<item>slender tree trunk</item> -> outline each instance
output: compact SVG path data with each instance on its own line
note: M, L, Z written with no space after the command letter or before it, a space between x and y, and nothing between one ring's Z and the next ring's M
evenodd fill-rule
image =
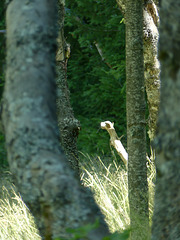
M64 0L58 0L58 31L57 46L56 61L57 81L56 79L57 87L57 109L58 125L60 132L60 142L62 147L71 166L75 171L76 176L79 177L80 173L79 174L78 156L77 143L77 139L79 132L80 128L80 124L78 120L74 116L73 110L70 103L70 95L67 82L67 66L68 56L67 56L69 48L65 41L64 34L64 8L65 8L64 4Z
M159 58L161 62L161 96L159 116L157 130L158 128L157 136L154 142L157 150L157 179L155 195L155 207L153 219L152 236L152 240L161 239L171 240L180 239L180 109L179 105L180 101L180 29L180 2L175 0L163 0L161 3L161 7L160 11L161 15L160 36L160 41L159 45L160 49L159 54Z
M56 16L56 1L42 0L26 1L14 0L9 3L6 16L7 30L7 65L3 112L3 121L5 132L8 157L10 168L15 177L18 189L22 195L23 199L32 212L36 220L37 225L40 230L43 239L50 240L54 238L61 237L70 238L70 234L66 232L66 228L74 228L82 226L88 223L94 223L97 217L101 220L98 228L90 232L87 239L98 240L108 234L108 230L103 218L89 190L80 186L65 158L59 146L58 137L56 133L57 126L56 117L55 91L56 87L55 80Z
M149 129L148 134L151 141L154 139L156 131L157 118L159 106L160 94L160 65L158 59L158 45L159 33L158 29L159 23L159 17L157 7L153 1L146 0L145 2L144 0L143 20L144 48L144 52L145 82L147 96L149 112L149 123L148 121Z
M146 133L145 110L144 78L143 55L143 10L142 1L138 0L127 0L126 3L126 81L127 93L126 91L127 129L128 160L128 183L129 193L130 215L131 227L132 229L131 240L144 240L149 238L149 225L148 202L148 189L147 180L146 157Z
M159 76L160 72L160 67L157 55L157 46L159 35L158 28L159 22L159 18L157 6L157 1L149 0L143 0L143 30L144 52L144 67L145 83L148 102L149 112L149 129L148 133L151 141L153 140L155 135L156 129L157 116L159 107L160 89L160 80ZM124 15L127 20L126 10L127 12L126 0L116 0L121 11Z

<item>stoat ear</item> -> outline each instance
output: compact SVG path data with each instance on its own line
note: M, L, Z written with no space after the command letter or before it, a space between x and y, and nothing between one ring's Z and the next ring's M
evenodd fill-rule
M112 122L112 126L114 127L114 122Z

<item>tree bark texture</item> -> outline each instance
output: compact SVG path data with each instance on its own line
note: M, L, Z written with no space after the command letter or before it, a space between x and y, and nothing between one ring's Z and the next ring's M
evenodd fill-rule
M64 36L64 0L58 0L58 33L57 44L56 63L56 67L57 77L56 81L57 87L57 111L58 125L60 132L60 142L62 147L71 166L75 171L76 176L79 177L80 174L79 169L78 159L77 140L80 128L80 124L78 120L74 116L73 110L70 103L70 95L68 87L67 78L67 64L68 58L67 53L69 54L67 50L68 46L66 43Z
M108 234L108 229L98 207L95 203L91 193L87 188L83 188L75 177L72 170L69 166L60 148L57 134L56 109L56 96L55 69L56 31L57 27L56 22L56 0L34 0L28 1L14 0L8 5L6 18L7 28L7 67L2 118L5 131L7 152L10 168L15 177L16 184L25 202L35 217L37 225L40 230L43 239L50 240L61 236L69 240L70 236L66 231L67 228L74 228L82 226L88 223L94 223L97 217L101 220L98 228L90 232L87 239L100 240L104 236Z
M144 67L145 83L148 102L149 112L149 132L148 132L151 142L154 138L156 130L157 115L158 113L160 93L160 80L159 76L160 72L160 67L157 54L157 46L159 35L158 31L159 19L158 11L157 6L152 0L144 0L143 9L143 31L144 53ZM127 20L127 16L126 14L127 8L125 0L117 0L118 5L125 17L125 24Z
M143 10L142 1L138 0L127 0L126 3L126 90L126 100L127 122L127 135L128 157L128 183L129 193L130 215L131 227L132 229L131 240L144 240L149 238L149 225L148 202L148 187L147 180L146 157L146 133L145 110L144 75L143 58Z
M145 83L148 103L149 113L149 129L148 134L151 141L154 139L156 131L157 118L159 106L160 92L160 66L158 58L158 45L159 33L158 29L159 23L159 16L158 12L157 7L154 2L150 0L147 1L144 1L143 19L144 49L144 62L145 72L144 70L145 78Z
M160 108L157 129L157 136L154 141L157 152L157 179L155 195L155 206L152 231L152 240L160 239L163 240L169 240L180 239L180 109L179 105L180 101L180 24L180 2L175 0L163 0L161 3L160 13L161 21L160 29L159 56L161 63L161 91Z

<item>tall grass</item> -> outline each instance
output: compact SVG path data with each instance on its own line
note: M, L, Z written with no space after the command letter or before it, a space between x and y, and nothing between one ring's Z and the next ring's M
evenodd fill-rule
M82 165L81 163L82 171L81 181L85 186L90 188L94 194L95 199L105 216L105 220L109 226L111 232L122 231L129 227L130 222L129 215L128 190L127 177L127 171L122 168L117 162L116 160L108 162L108 159L103 159L103 162L99 156L94 158L83 155ZM35 225L34 220L28 209L22 200L20 195L15 191L13 187L9 190L2 186L3 196L0 202L0 240L40 240L41 238ZM149 206L151 220L153 209L154 188L155 168L153 162L149 158L148 169L148 180L150 193L149 197L150 201Z
M94 159L87 156L88 160L86 159L85 163L82 168L84 172L82 176L82 181L84 182L85 186L90 187L94 194L95 199L105 216L105 219L109 226L111 232L118 231L126 229L129 225L130 222L129 215L128 190L127 185L127 172L120 167L116 164L115 160L110 164L106 163L106 166L103 162L100 157Z
M41 238L38 233L38 231L35 225L34 220L28 209L22 200L20 196L16 193L14 188L12 186L11 190L7 190L7 189L3 187L2 192L3 190L3 196L1 200L0 201L0 240L40 240Z
M82 168L84 173L82 175L82 180L85 186L89 187L93 191L95 199L102 211L105 216L105 220L109 226L111 232L117 231L121 231L128 228L130 224L129 207L128 196L128 192L127 171L119 164L117 164L117 159L114 159L113 163L109 164L107 160L105 162L99 157L92 158L87 155L83 155L84 157L84 161L82 161ZM147 166L148 170L148 175L149 197L149 206L150 224L152 224L152 220L154 201L155 180L156 172L154 162L155 155L151 155L151 158L148 158Z

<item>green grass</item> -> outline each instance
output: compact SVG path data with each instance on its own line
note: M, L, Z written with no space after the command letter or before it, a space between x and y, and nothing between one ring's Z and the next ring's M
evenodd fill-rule
M100 157L91 157L83 155L81 167L83 171L81 177L82 183L93 191L95 199L105 216L105 220L109 226L111 232L117 231L121 232L129 227L130 222L129 215L128 193L127 178L127 172L118 164L116 160L113 161L108 159L101 160ZM33 217L19 195L15 190L10 182L8 184L8 189L2 186L2 196L0 202L0 240L39 240L41 239L36 228ZM152 218L153 208L154 190L155 168L153 162L149 161L148 166L148 180L150 192L149 198L150 200L149 206L150 214L150 223ZM7 188L7 181L6 186Z

